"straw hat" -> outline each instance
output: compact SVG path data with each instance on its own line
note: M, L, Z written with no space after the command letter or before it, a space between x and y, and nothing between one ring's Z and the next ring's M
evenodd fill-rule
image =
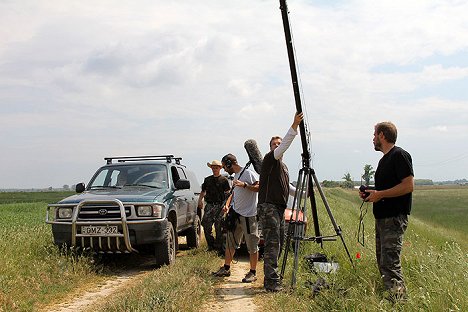
M222 167L222 163L218 160L214 160L210 163L209 161L207 164L207 166L211 168L213 166L217 166Z

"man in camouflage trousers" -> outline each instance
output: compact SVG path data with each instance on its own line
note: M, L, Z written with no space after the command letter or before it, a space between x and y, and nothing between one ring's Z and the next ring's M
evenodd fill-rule
M401 268L401 253L403 242L403 235L407 227L412 204L412 194L414 187L414 176L411 155L403 149L395 145L397 137L397 130L394 124L390 122L382 122L375 125L373 142L375 151L380 151L384 154L380 160L375 175L375 190L368 190L364 192L360 192L360 196L366 201L373 203L373 213L375 217L376 255L378 267L385 287L388 293L387 299L392 301L406 298L406 289Z
M270 152L266 154L263 160L260 178L260 184L257 209L263 236L265 242L264 249L264 287L267 291L276 292L282 290L280 278L278 271L278 258L280 253L282 237L284 234L284 212L287 205L288 197L290 193L294 194L295 189L290 186L287 166L282 161L283 154L287 150L297 134L297 128L303 119L303 113L295 114L293 123L284 138L276 136L270 140Z
M198 208L200 209L204 209L204 212L202 220L202 224L206 241L208 246L208 250L216 250L221 254L223 251L223 238L221 226L222 226L222 209L225 200L229 194L230 186L227 178L221 175L220 171L222 167L222 163L216 159L206 165L212 169L213 175L206 177L202 185L202 190L199 197ZM215 238L213 235L213 224L215 229ZM207 201L205 207L203 205L203 200Z

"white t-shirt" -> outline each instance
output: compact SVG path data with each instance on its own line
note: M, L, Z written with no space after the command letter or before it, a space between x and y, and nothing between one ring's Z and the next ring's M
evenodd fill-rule
M233 191L233 207L236 212L245 217L251 217L257 215L257 192L253 192L247 188L239 187L235 187ZM254 184L260 180L258 174L248 168L243 172L242 176L239 176L243 169L242 167L240 172L235 174L234 179L242 181L247 183L250 185Z

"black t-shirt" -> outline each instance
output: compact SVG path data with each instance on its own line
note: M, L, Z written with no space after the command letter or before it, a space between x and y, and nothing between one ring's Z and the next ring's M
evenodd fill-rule
M258 199L258 204L267 203L274 204L286 209L289 193L289 175L287 166L280 160L276 160L274 157L274 152L270 151L265 156L262 163L262 167L260 175L260 179Z
M399 184L405 178L409 176L414 176L411 155L400 147L394 146L391 150L380 159L375 175L375 186L376 190L385 190L393 187ZM401 214L410 214L412 202L412 192L398 197L385 198L373 204L373 213L376 219L381 219L391 217L395 217Z
M206 202L210 203L217 202L223 202L226 197L226 192L230 190L230 186L227 178L221 175L217 177L215 177L212 175L205 178L202 187L202 191L206 191L206 194L204 198Z

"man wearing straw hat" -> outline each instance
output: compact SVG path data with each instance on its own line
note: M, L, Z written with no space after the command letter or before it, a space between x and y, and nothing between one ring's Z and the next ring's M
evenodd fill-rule
M223 164L218 160L214 160L206 165L211 168L213 174L205 178L202 186L202 190L199 197L198 207L199 209L204 209L204 212L202 220L202 224L206 241L208 245L208 250L216 250L222 254L223 238L221 226L222 224L222 214L221 212L223 204L227 196L229 195L230 187L229 183L226 177L222 176L220 172ZM214 224L215 230L215 238L213 235L212 229ZM204 208L203 208L203 201L207 202Z

